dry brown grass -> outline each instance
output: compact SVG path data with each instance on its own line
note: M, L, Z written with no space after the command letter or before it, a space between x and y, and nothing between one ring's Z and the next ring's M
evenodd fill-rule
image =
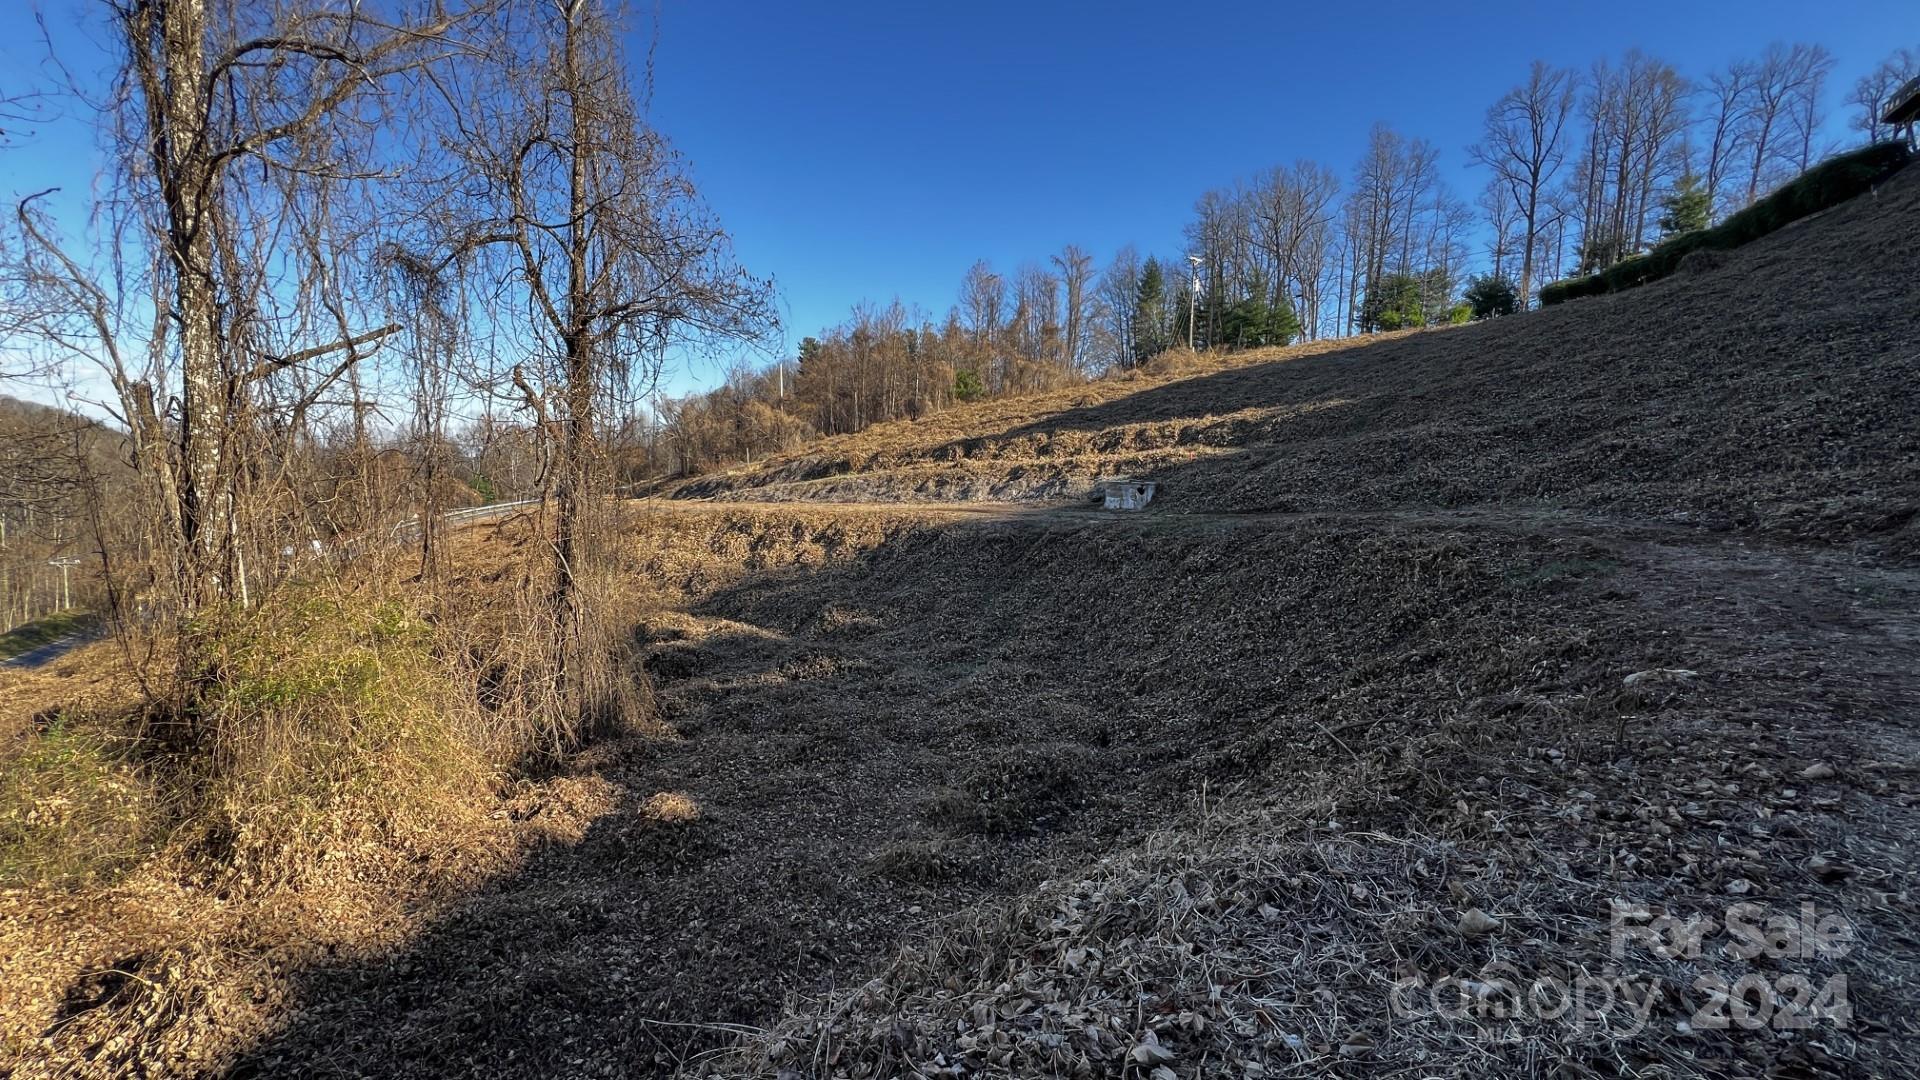
M268 885L293 892L342 848L385 845L403 853L423 853L473 829L518 749L514 733L493 722L475 697L463 650L401 600L342 583L325 582L294 592L224 625L214 642L214 675L196 720L204 761L193 765L187 816L198 844L249 891Z
M330 954L392 948L417 926L421 914L510 867L530 844L577 841L587 823L614 805L609 785L589 777L513 778L529 738L517 715L489 712L474 691L473 655L511 632L505 623L479 639L449 613L494 605L463 588L423 595L430 584L400 582L393 562L376 558L346 574L284 589L254 611L227 618L212 635L213 672L187 740L181 724L143 711L132 665L140 650L102 641L35 672L4 673L10 735L0 761L0 1061L12 1075L111 1074L164 1062L170 1069L209 1069L266 1029L287 1000L289 972Z
M642 813L650 820L667 825L684 825L700 820L700 810L697 802L684 792L659 792L647 799Z
M164 831L166 817L149 777L131 758L130 740L116 738L91 726L55 719L0 755L0 882L49 881L87 885L106 879L141 861Z
M1240 352L1168 352L1139 367L1088 382L1043 392L962 404L921 418L878 424L856 433L815 440L795 450L757 463L700 477L664 491L667 498L704 497L768 485L783 485L841 475L894 468L932 454L942 459L964 460L966 453L950 454L949 449L1032 426L1044 426L1064 414L1114 403L1140 393L1205 376L1338 353L1353 347L1352 339L1331 339L1278 348ZM1449 327L1378 334L1367 340L1377 342L1443 332ZM782 488L774 497L786 499L809 497L804 491Z
M0 669L0 742L17 739L31 731L37 718L49 718L63 708L83 714L101 714L130 709L138 698L139 688L127 666L120 662L118 646L106 640L81 646L38 669Z

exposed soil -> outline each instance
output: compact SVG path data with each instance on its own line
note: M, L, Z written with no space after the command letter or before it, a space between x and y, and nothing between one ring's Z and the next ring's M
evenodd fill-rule
M902 942L946 933L1035 890L1041 877L1108 860L1165 881L1165 847L1137 846L1153 830L1192 830L1200 808L1238 843L1294 842L1302 835L1419 837L1448 847L1478 902L1517 920L1516 897L1532 898L1536 937L1563 953L1606 922L1604 893L1711 911L1742 878L1757 898L1819 901L1863 927L1852 1002L1864 1026L1820 1050L1839 1073L1890 1068L1914 1025L1914 702L1920 701L1919 574L1835 555L1751 545L1684 528L1506 514L1109 518L1084 511L687 508L650 513L636 530L635 566L665 585L667 603L647 624L648 660L681 743L612 745L579 765L619 784L622 800L576 844L549 848L391 957L306 972L282 1029L248 1055L241 1073L607 1075L780 1065L699 1055L777 1017L784 995L861 985ZM851 1023L837 1057L801 1074L894 1075L915 1035L958 1062L970 997L951 993L924 1016L893 1001L868 1044ZM1804 1042L1678 1037L1663 1028L1625 1046L1623 1061L1729 1076L1806 1053ZM1355 1031L1372 1032L1379 1071L1412 1064L1372 1005L1393 970L1355 972L1342 1009L1322 1010L1322 1068ZM1442 874L1377 896L1402 912L1460 908ZM1017 1075L1072 1070L1059 1059L1009 1056L997 1070L983 1049L972 1071ZM984 971L1031 965L1032 940L985 948ZM1668 667L1698 675L1628 691L1624 676ZM1496 1069L1526 1067L1496 1046L1471 1050ZM940 965L907 986L939 989L953 969ZM1831 780L1797 778L1817 761L1844 765ZM1146 1024L1130 1015L1115 1045L1123 1054ZM1294 905L1285 918L1329 919L1325 907ZM1114 1071L1080 1047L1082 1070ZM1166 931L1147 916L1135 938Z
M1719 268L1492 324L1225 360L882 428L678 491L715 500L636 503L625 556L643 611L635 643L672 734L608 741L501 802L496 831L448 840L456 893L409 891L399 866L353 890L383 929L339 948L230 935L190 955L130 953L137 922L220 904L184 889L63 898L10 893L0 936L43 951L6 957L8 1061L14 1074L1027 1076L1898 1076L1920 1043L1916 706L1920 704L1920 307L1920 171L1879 193L1739 252ZM1698 976L1749 970L1720 954L1632 967L1659 989L1632 1034L1405 1018L1389 1007L1395 980L1475 972L1496 961L1528 974L1606 969L1610 898L1714 917L1736 900L1841 913L1856 931L1847 955L1760 965L1767 975L1848 976L1852 1020L1800 1030L1697 1031ZM1148 512L1109 516L1081 506L1092 478L1117 471L1163 483ZM0 675L43 706L78 660L69 656L41 674Z

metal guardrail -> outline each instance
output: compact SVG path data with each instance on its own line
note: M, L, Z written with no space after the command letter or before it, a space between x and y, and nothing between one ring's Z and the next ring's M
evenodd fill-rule
M460 524L487 520L494 517L502 516L525 507L538 506L541 500L530 499L504 503L497 503L445 512L441 517L447 524ZM391 527L390 531L393 541L409 539L416 535L419 525L419 518L412 518Z

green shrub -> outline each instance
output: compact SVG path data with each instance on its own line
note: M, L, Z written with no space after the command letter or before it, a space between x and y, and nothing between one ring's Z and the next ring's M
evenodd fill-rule
M213 636L218 660L201 707L205 777L200 785L199 809L205 823L236 844L249 838L271 848L319 827L337 831L354 819L384 832L415 833L464 812L495 761L470 694L461 694L462 677L436 655L433 628L398 603L315 592L227 621Z
M0 759L0 885L39 883L79 884L109 879L134 864L148 851L161 832L159 803L143 773L126 759L125 742L63 720L29 736Z
M466 650L446 647L441 632L400 603L333 587L315 587L251 611L223 611L191 629L211 657L190 705L148 725L116 720L61 721L0 748L0 886L34 882L79 883L107 879L144 858L169 836L182 841L175 849L210 858L247 882L290 882L347 846L388 845L418 858L436 849L450 832L477 822L489 787L524 737L481 713L472 672L442 655L468 656Z
M1364 329L1389 331L1434 325L1443 325L1452 322L1454 286L1445 268L1436 268L1422 272L1397 272L1382 274L1378 282L1370 282L1362 304L1361 324Z
M1594 274L1552 283L1540 290L1543 306L1630 288L1674 274L1685 256L1697 250L1727 250L1745 245L1798 220L1863 194L1894 170L1906 164L1912 156L1901 142L1883 142L1824 161L1749 207L1734 214L1713 228L1683 232L1643 255L1628 258Z
M1488 274L1483 276L1477 275L1471 278L1464 297L1468 310L1469 317L1476 320L1513 314L1518 306L1517 292L1512 282L1505 277Z
M959 402L968 402L979 398L985 391L980 375L976 372L969 370L962 370L956 373L953 390L953 397Z

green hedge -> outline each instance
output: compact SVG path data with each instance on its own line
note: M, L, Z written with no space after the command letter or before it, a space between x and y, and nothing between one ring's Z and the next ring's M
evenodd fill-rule
M1750 243L1790 223L1858 196L1910 160L1911 154L1902 142L1882 142L1830 159L1810 169L1771 194L1712 228L1684 233L1661 244L1645 254L1628 258L1594 274L1544 285L1540 295L1543 306L1583 297L1621 291L1674 274L1685 255L1700 249L1728 250Z

